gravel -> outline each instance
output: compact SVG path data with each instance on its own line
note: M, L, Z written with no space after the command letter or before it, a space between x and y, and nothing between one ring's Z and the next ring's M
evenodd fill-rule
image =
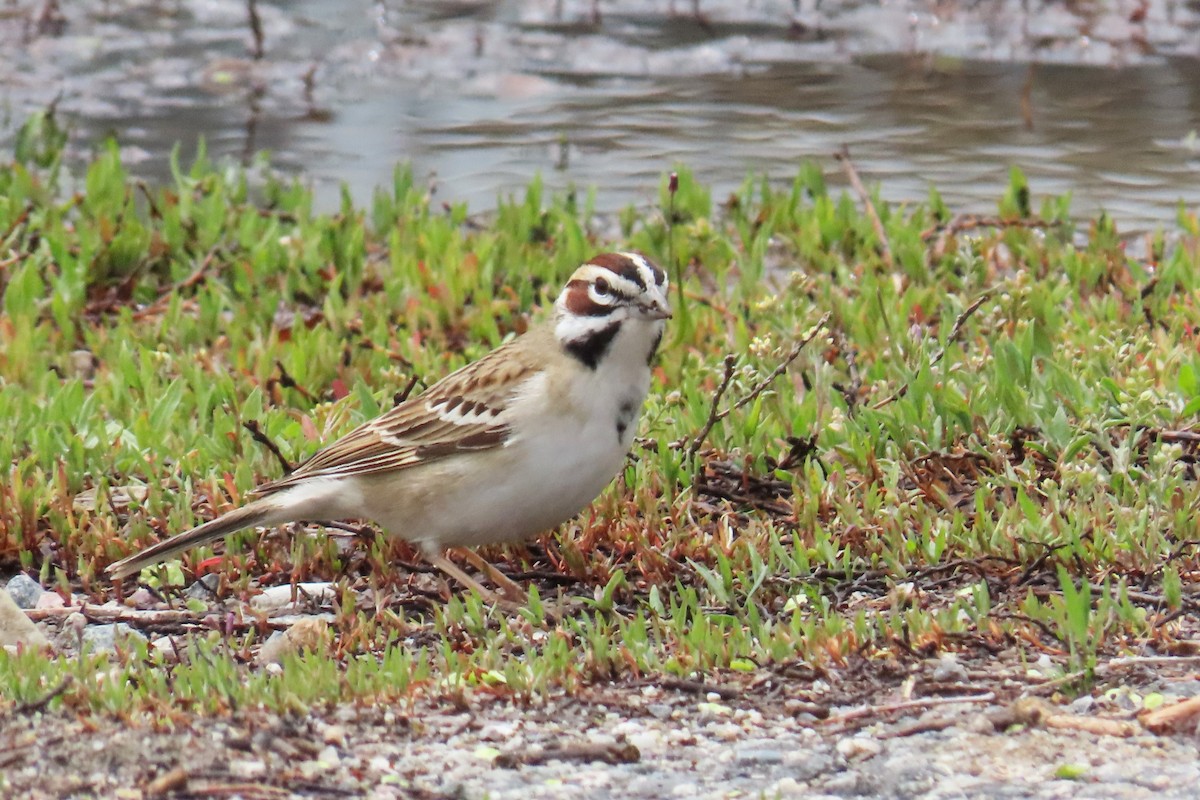
M197 719L169 730L36 714L11 718L0 725L0 751L5 754L0 791L23 797L112 796L141 788L179 768L188 793L205 794L244 780L275 788L295 797L342 796L377 798L594 798L868 797L881 798L1191 798L1200 784L1200 754L1193 739L1146 735L1123 739L1076 732L1032 729L984 734L962 727L887 739L885 733L913 717L845 735L738 704L720 721L699 710L696 697L611 687L527 707L478 696L463 709L423 700L406 709L341 707L323 715L288 717L248 711L229 719ZM633 744L637 759L623 762L550 758L530 766L521 760L562 746L596 754L619 752ZM663 720L645 711L650 702L671 705L671 716ZM945 711L966 721L980 714L976 708L950 706ZM46 770L46 763L71 764L69 770ZM518 766L501 768L504 757L516 757ZM1055 777L1069 766L1073 781Z
M181 710L168 723L134 712L129 720L30 710L0 714L0 797L187 796L224 796L239 784L266 788L258 796L404 798L702 798L1191 798L1200 784L1200 755L1194 720L1177 737L1143 733L1125 738L1081 731L1025 727L995 721L1024 695L1045 690L1044 678L1058 668L1051 660L1029 662L1016 650L980 657L945 655L902 665L874 663L823 673L763 670L758 679L727 674L722 684L643 678L515 704L486 690L467 692L450 703L433 688L396 707L350 702L290 716L249 708L223 718L196 717ZM1109 670L1092 694L1046 706L1057 714L1113 720L1132 728L1143 697L1158 692L1174 702L1200 693L1192 659L1147 659ZM282 654L327 647L331 615L314 611L314 599L330 597L328 584L311 584L293 603L291 590L271 594L272 622L290 626L257 655L267 669L281 670ZM126 636L143 636L136 626L96 622L122 608L114 604L49 614L41 624L56 649L68 654L82 642L97 651L112 649ZM171 638L157 631L154 645L174 654ZM29 620L9 603L19 623Z

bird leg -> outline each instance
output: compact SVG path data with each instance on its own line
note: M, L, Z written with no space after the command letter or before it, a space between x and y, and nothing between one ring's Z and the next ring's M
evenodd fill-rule
M505 600L515 603L522 603L526 598L520 587L482 559L472 551L462 550L470 561L493 579L505 597L501 598L497 593L483 586L450 560L440 553L425 553L426 559L444 573L478 594L484 601L494 604L501 603Z
M498 568L481 557L474 551L467 548L457 548L458 552L479 571L487 575L508 600L515 602L523 603L527 598L527 592L519 585L502 572Z

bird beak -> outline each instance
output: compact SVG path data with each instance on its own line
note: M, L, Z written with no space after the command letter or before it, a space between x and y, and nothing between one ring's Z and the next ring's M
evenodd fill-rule
M641 305L637 308L644 318L651 320L662 320L672 318L672 312L665 300L655 299L653 302Z

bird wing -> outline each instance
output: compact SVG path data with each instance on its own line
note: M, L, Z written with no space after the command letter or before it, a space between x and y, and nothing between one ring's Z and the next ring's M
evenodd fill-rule
M484 450L504 445L512 436L510 405L520 387L542 369L516 347L518 340L501 347L446 377L416 397L408 399L376 418L360 426L316 453L285 477L258 487L256 493L271 494L313 477L346 477L400 470L468 451Z

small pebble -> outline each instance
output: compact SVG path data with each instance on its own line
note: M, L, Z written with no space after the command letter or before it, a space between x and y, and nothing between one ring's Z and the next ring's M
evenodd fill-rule
M330 636L329 624L322 618L303 618L284 631L274 633L260 649L258 659L260 663L281 663L287 655L319 651L324 648Z
M166 661L170 663L178 662L179 655L175 648L175 643L171 636L162 636L151 640L150 647L155 651L161 654Z
M143 587L139 587L135 592L128 597L128 603L139 609L145 609L154 607L159 605L161 601L152 593L147 589Z
M34 608L41 609L46 609L61 608L65 607L65 603L60 595L54 592L44 592L38 599Z
M874 738L864 736L854 736L844 738L838 741L836 747L837 751L843 758L850 760L871 758L880 754L883 750L883 744Z
M793 778L789 777L785 777L775 782L773 788L766 793L768 797L777 797L781 798L796 797L804 797L809 795L807 788Z
M115 650L119 641L128 638L134 638L146 640L145 636L125 623L117 623L113 624L91 625L84 629L82 636L82 644L94 653L107 652Z
M215 598L220 579L219 573L210 573L203 576L188 586L184 593L187 598L207 601Z
M9 580L7 587L8 593L19 608L28 609L36 607L38 601L46 592L38 582L23 573L19 573Z
M230 774L235 777L246 780L251 780L260 778L266 775L267 771L267 766L263 761L257 760L247 760L235 759L228 762L227 769Z
M737 763L743 765L774 764L780 764L783 760L783 752L777 749L758 747L744 747L735 749L734 758Z
M88 625L88 619L81 613L77 611L71 613L65 618L63 628L72 631L77 635L81 635Z
M322 732L322 739L327 744L343 748L346 746L346 732L345 728L339 725L328 725Z
M950 652L939 658L932 675L934 680L940 682L966 682L968 678L967 670L958 661L956 656Z
M1075 714L1086 714L1091 713L1096 704L1095 698L1090 695L1082 695L1069 704L1068 709Z

